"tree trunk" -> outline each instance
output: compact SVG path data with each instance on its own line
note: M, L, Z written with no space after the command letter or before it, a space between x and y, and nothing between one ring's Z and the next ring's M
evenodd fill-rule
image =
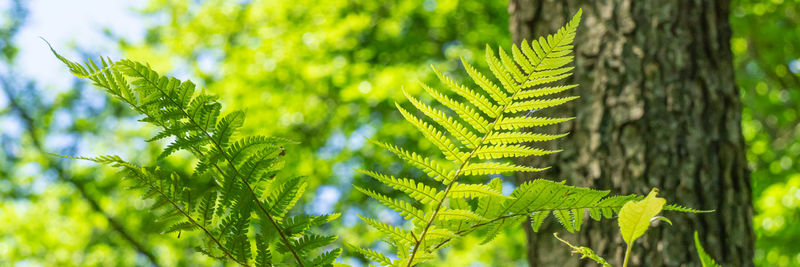
M570 125L561 126L560 132L571 132L570 136L554 144L565 151L550 158L527 160L525 164L553 166L547 177L566 179L568 184L610 190L616 194L646 194L653 187L658 187L668 202L701 209L714 209L714 213L702 214L664 213L675 225L662 224L649 230L633 249L631 266L699 266L693 240L693 231L698 231L707 252L724 266L752 266L754 236L752 226L751 186L747 169L741 126L741 103L734 78L730 46L729 1L683 0L667 1L607 0L602 1L554 0L547 1L509 0L510 23L515 42L554 32L579 9L583 8L583 18L577 34L575 72L572 82L580 84L572 93L581 97L562 111L577 117ZM553 239L552 232L564 232L551 217L537 234L527 225L529 262L531 266L563 266L594 265L569 253L569 248ZM579 245L590 247L614 265L621 265L625 248L614 219L586 223L578 234L561 234ZM532 179L529 175L519 179Z

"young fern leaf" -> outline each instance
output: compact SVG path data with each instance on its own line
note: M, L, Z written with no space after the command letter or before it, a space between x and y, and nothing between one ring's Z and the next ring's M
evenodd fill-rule
M412 266L434 257L435 253L453 240L474 232L482 234L486 243L508 226L515 226L530 216L536 230L550 213L570 232L580 230L587 210L596 220L603 216L610 217L629 201L639 199L635 195L623 197L607 197L609 192L568 186L563 183L541 180L535 180L523 183L508 196L502 195L502 180L496 177L487 184L466 184L460 180L463 176L474 175L480 176L519 172L536 172L548 169L517 165L507 162L515 158L547 155L561 150L543 150L531 146L532 142L549 141L563 137L567 134L552 135L516 131L525 128L546 126L568 121L573 118L529 117L530 112L564 104L577 98L572 96L554 96L577 85L552 85L571 75L572 67L564 67L572 61L572 44L581 15L580 11L555 34L513 47L510 55L500 48L496 54L487 46L486 59L493 76L501 86L461 58L468 76L479 86L478 90L459 84L434 68L434 72L447 89L457 96L450 96L427 85L420 85L436 101L453 112L457 118L404 92L409 102L422 116L398 104L399 112L427 138L449 160L449 166L432 159L387 143L373 142L393 153L410 165L418 168L439 185L435 186L409 179L400 179L370 171L358 171L408 195L420 205L394 199L360 187L355 188L401 214L406 219L412 221L412 228L407 230L362 217L365 222L384 234L387 240L397 251L396 261L369 249L353 248L378 264L396 266ZM674 210L692 211L675 206Z
M722 266L718 264L705 250L702 246L699 235L697 231L695 231L694 234L694 238L696 249L697 252L700 259L701 265L703 267L718 267Z
M563 243L572 249L571 254L581 254L581 259L588 258L594 261L598 264L604 267L612 267L612 265L608 263L605 259L596 254L591 248L581 246L577 246L573 245L567 241L562 239L558 237L557 233L554 233L554 237L559 241Z
M140 167L127 162L116 156L104 156L86 159L121 168L123 176L134 178L135 186L145 191L145 197L155 199L154 210L161 215L159 222L165 226L165 233L198 230L203 232L208 242L196 250L215 258L230 260L244 266L269 266L287 263L299 266L330 266L341 253L341 248L319 253L320 249L332 243L338 237L313 234L310 229L337 218L338 214L319 216L303 215L287 216L307 187L307 180L302 177L275 177L283 165L284 145L292 142L284 139L260 136L236 137L237 130L244 124L245 112L235 111L221 115L221 106L216 97L197 92L193 83L158 74L148 66L131 60L112 61L103 57L99 66L90 60L83 65L67 60L51 48L52 52L78 77L88 79L111 95L145 116L141 121L156 125L162 130L149 141L168 139L174 140L161 152L160 159L180 150L189 151L199 162L189 177L207 179L211 183L192 183L177 173L164 171L157 167ZM273 262L275 252L286 254L285 262Z

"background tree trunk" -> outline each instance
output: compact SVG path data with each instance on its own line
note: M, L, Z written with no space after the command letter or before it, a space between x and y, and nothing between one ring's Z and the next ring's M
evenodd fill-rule
M603 1L553 0L548 1L509 0L510 26L515 42L554 32L581 7L584 11L576 42L575 83L581 84L573 93L582 97L563 110L578 117L571 125L563 125L559 132L572 132L568 138L557 143L565 151L550 158L537 159L526 164L554 166L548 177L567 179L569 184L611 190L617 194L644 193L657 186L668 201L696 208L717 210L709 214L666 213L675 225L651 228L633 249L632 266L699 266L693 242L693 231L697 230L707 251L724 266L752 266L754 236L752 226L751 186L747 169L741 127L741 102L734 78L730 46L729 1L684 0L665 1L607 0ZM564 232L554 219L550 218L538 233L533 233L527 224L529 259L531 266L573 266L590 264L569 255L569 249L552 239L552 231ZM621 264L625 248L615 222L608 220L603 223L591 222L585 224L579 234L561 234L581 245L591 247L613 264Z

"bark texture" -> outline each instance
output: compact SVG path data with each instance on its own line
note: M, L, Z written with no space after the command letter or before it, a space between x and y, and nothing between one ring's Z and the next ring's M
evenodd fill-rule
M510 26L515 42L553 32L582 7L583 17L576 39L575 75L572 81L581 85L571 93L582 97L560 111L577 116L572 123L553 130L572 133L567 139L551 145L566 149L553 157L528 160L524 163L536 166L553 165L546 177L568 180L568 184L612 190L616 194L645 193L657 186L668 201L696 208L717 210L709 214L665 213L675 225L652 227L634 247L630 266L699 266L693 240L693 231L697 230L707 251L724 266L752 266L754 237L752 226L751 184L747 169L741 127L741 102L734 78L730 46L729 1L683 0L670 1L596 0L509 0ZM552 231L566 232L550 217L538 233L533 233L528 224L528 260L532 266L567 266L594 265L569 254L569 249L552 238ZM594 249L613 264L621 264L625 247L614 220L587 222L577 234L562 233L566 238ZM532 176L519 176L520 181Z

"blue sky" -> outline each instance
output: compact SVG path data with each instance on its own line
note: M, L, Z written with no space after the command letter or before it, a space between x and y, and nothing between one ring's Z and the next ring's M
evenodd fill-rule
M135 42L141 40L144 35L145 28L145 21L135 10L142 8L146 1L122 0L27 0L29 11L28 17L15 39L20 49L15 72L39 83L49 90L66 90L72 78L65 70L64 66L54 58L44 43L39 37L45 38L62 54L74 59L78 58L76 47L80 47L82 50L97 53L114 58L119 58L120 53L114 41L104 36L103 29L107 28L114 34ZM0 7L5 8L9 3L3 3ZM9 0L0 0L4 2Z
M135 11L142 8L146 1L124 0L21 0L29 12L14 40L19 50L14 66L10 69L0 69L8 75L18 77L17 81L35 81L38 89L48 92L61 92L70 89L73 78L64 65L54 57L40 37L47 39L60 53L74 60L79 60L78 51L85 51L93 54L119 58L120 52L114 40L103 35L103 30L107 29L114 34L134 42L140 41L143 37L146 27L145 20ZM22 133L22 122L14 116L2 116L0 120L0 127L4 133L13 137L19 137ZM0 0L0 10L4 17L11 4L11 0ZM63 143L72 141L56 138L51 140L52 136L48 136L47 147L54 143ZM4 94L0 94L0 110L8 104ZM44 93L43 97L54 97L55 93ZM45 104L53 99L44 99ZM88 98L102 100L101 98Z

